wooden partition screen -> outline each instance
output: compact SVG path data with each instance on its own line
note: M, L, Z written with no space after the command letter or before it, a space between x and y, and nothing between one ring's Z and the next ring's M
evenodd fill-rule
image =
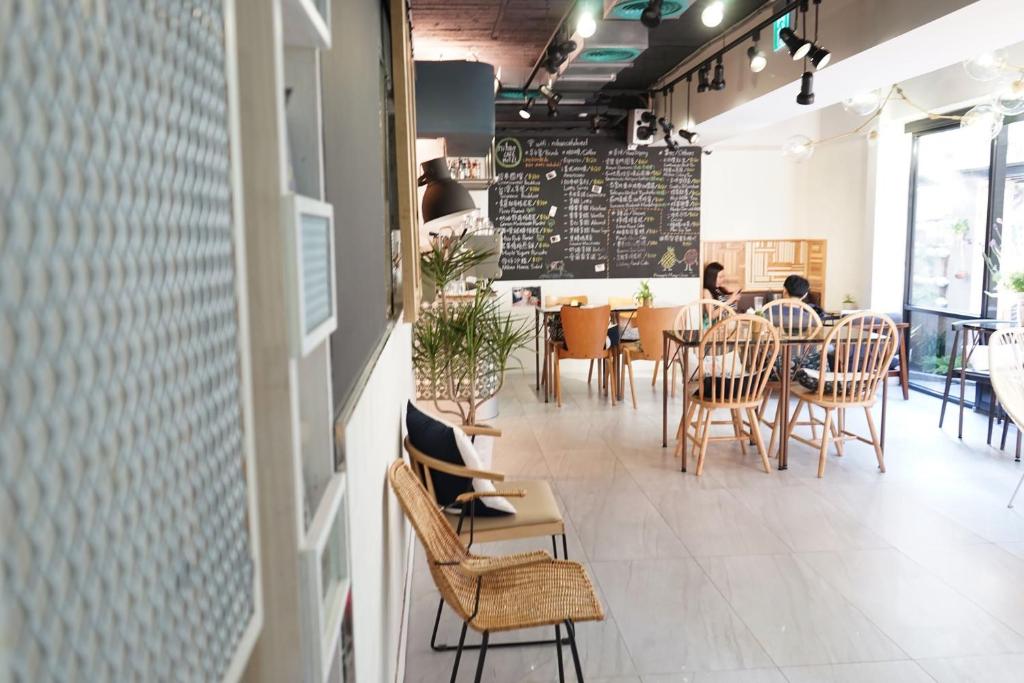
M809 279L811 291L819 294L821 301L825 300L827 240L778 239L773 240L721 241L702 241L702 264L717 261L724 265L727 278L726 286L732 289L739 288L746 290L781 290L785 278L791 274L799 274Z

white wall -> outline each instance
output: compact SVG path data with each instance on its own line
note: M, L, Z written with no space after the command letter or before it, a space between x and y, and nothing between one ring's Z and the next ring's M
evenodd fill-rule
M347 466L348 505L352 582L355 657L357 680L384 683L404 679L404 662L398 662L407 572L412 561L408 553L411 530L387 482L386 471L390 464L402 455L402 409L413 390L411 359L411 325L399 324L393 330L345 426L342 447Z
M824 239L828 241L825 309L838 310L845 295L850 294L861 304L867 302L870 289L870 223L866 204L869 146L863 135L842 139L818 146L810 160L798 164L783 157L780 150L782 142L791 135L799 133L815 138L830 136L845 118L841 112L827 110L806 115L796 120L716 145L712 154L704 157L702 184L701 239L709 241L771 239Z

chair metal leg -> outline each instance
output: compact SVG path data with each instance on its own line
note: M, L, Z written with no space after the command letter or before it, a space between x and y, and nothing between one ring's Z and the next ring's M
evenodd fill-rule
M561 627L559 624L555 624L556 640L556 648L558 669L559 683L564 683L565 679L562 648Z
M1024 475L1022 475L1021 479L1020 479L1008 504L1007 508L1013 508L1014 504L1014 501L1018 494L1021 488L1022 484L1024 484Z
M951 349L941 407L940 414L939 427L942 428L950 391L954 366L957 355L960 332L959 326L954 331L954 337Z
M436 638L439 626L440 619L444 604L444 599L440 598L430 639L430 646L433 651L443 651L449 646L440 646L436 644Z
M577 680L579 683L583 683L584 679L576 641L574 623L570 620L566 620L565 624L567 628L572 656Z
M451 677L450 683L456 683L457 676L463 649L466 634L468 626L468 622L464 622L462 627Z
M489 639L489 631L485 631L482 636L482 641L478 658L476 672L474 680L474 683L480 683L482 677Z

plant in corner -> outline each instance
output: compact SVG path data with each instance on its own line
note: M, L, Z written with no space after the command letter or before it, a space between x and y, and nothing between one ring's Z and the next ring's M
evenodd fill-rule
M481 283L470 298L453 299L447 292L449 285L463 277L469 270L492 257L494 251L470 249L468 245L468 233L437 237L432 241L430 250L421 254L421 272L436 287L437 297L433 303L425 306L414 327L413 362L417 377L417 392L421 399L432 400L438 411L456 416L466 425L476 424L478 409L501 390L507 368L516 351L526 347L533 335L527 320L515 320L509 313L504 313L488 282ZM447 408L442 402L454 405Z
M648 307L653 305L654 297L647 280L642 280L638 289L634 296L634 299L638 305Z

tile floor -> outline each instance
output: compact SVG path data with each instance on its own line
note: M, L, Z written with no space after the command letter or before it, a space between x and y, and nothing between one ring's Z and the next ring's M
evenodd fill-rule
M579 625L578 637L587 680L596 683L762 683L953 682L1004 683L1024 681L1024 498L1019 512L1005 507L1022 468L1011 455L985 446L985 420L968 413L963 443L955 437L955 413L944 431L937 429L938 401L914 392L906 403L892 390L886 450L888 473L879 475L871 446L850 443L842 459L831 450L825 479L816 479L816 451L793 442L789 471L764 474L754 453L743 456L736 444L712 443L703 477L680 473L671 448L660 449L660 390L638 376L638 411L627 402L613 408L586 383L583 371L566 366L562 409L546 403L532 387L533 375L512 374L501 396L501 415L493 422L505 432L494 444L494 468L513 477L551 480L566 517L570 557L585 563L606 608L605 622ZM427 643L439 597L417 548L405 680L409 683L448 681L454 654L431 652ZM483 680L495 683L557 681L554 647L490 650ZM476 546L478 553L550 548L546 539ZM456 643L459 624L447 610L440 640ZM476 652L464 657L459 680L472 680ZM535 631L515 638L551 637ZM669 407L678 420L678 398Z

